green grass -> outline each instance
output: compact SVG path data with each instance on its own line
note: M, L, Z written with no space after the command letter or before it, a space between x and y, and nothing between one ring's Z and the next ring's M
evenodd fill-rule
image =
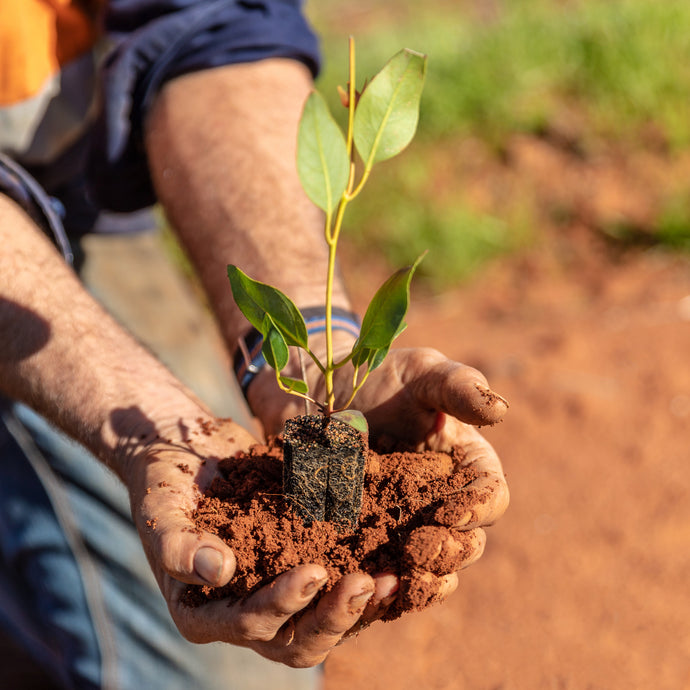
M428 76L422 103L419 133L410 150L374 172L371 188L347 222L346 233L363 248L375 244L394 265L413 259L420 247L432 248L427 262L435 267L429 277L437 288L464 278L491 257L523 245L530 237L529 209L520 209L516 217L493 218L480 214L459 188L452 202L439 203L430 195L421 193L430 172L424 162L434 150L467 136L481 138L497 154L514 133L538 133L547 130L565 111L576 114L581 149L586 152L603 141L622 147L640 147L640 133L651 124L661 132L672 154L690 146L690 29L690 3L685 0L589 0L566 3L543 0L505 0L492 16L481 16L469 9L478 3L451 3L440 0L369 3L351 11L352 28L342 18L344 4L323 0L308 7L322 38L326 65L318 85L340 119L346 114L338 104L334 87L347 81L347 33L354 33L357 41L358 86L400 48L407 47L429 54ZM658 239L673 247L685 247L690 214L687 204L675 203L661 215ZM371 13L372 6L385 8Z
M553 118L564 103L581 109L596 135L618 138L634 135L639 128L652 120L660 126L674 147L690 144L690 120L687 116L687 102L690 89L690 4L683 0L590 0L565 4L540 0L514 0L499 4L500 12L494 17L481 20L464 8L437 2L414 3L401 0L391 8L390 23L375 23L357 33L359 85L365 75L374 73L396 51L405 46L429 54L429 71L423 99L420 135L423 139L468 132L491 139L500 139L515 131L534 131ZM335 85L346 80L347 27L330 25L328 19L315 9L312 15L324 38L325 69L319 85L335 104Z

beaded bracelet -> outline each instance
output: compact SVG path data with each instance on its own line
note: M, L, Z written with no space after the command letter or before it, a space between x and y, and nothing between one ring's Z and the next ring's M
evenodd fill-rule
M260 332L253 327L248 333L238 339L238 348L235 354L233 365L236 377L246 399L249 386L256 376L266 365L262 352L263 338ZM355 337L359 336L361 323L358 316L353 312L337 307L333 307L331 320L332 330L340 330L348 332ZM307 329L308 335L325 332L326 328L325 310L324 306L305 308L302 312Z

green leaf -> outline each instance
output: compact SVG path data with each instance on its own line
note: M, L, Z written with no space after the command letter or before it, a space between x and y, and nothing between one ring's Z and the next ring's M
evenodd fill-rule
M366 364L368 369L370 372L377 368L383 361L387 355L390 348L372 349L366 348L358 349L353 357L352 362L355 367L360 367Z
M227 270L232 289L234 300L248 321L266 338L267 334L264 330L266 314L270 315L272 324L279 330L288 345L301 347L306 349L308 345L308 338L306 326L303 317L292 301L278 289L250 278L240 269L233 265L228 265Z
M354 139L356 147L367 168L371 167L374 163L388 159L400 153L411 141L416 131L419 115L419 106L426 72L427 56L405 49L395 55L374 78L363 92L356 109L354 123Z
M335 208L347 185L350 165L346 144L342 131L332 116L324 98L317 92L312 92L305 104L298 129L297 168L301 183L308 197L322 210L329 212Z
M262 353L268 365L279 372L287 365L289 358L289 353L287 344L283 336L276 326L270 316L266 313L262 330L264 336L264 340L262 346Z
M364 365L372 355L372 354L378 351L365 348L361 348L357 347L357 343L353 346L352 355L352 363L354 367L358 368Z
M383 359L379 359L378 351L384 351L384 358L393 340L407 327L404 320L409 304L409 290L412 277L417 267L425 255L426 251L410 266L399 270L382 285L374 296L364 316L359 337L352 350L354 364L368 362L378 367Z
M297 379L286 376L280 376L279 378L281 382L288 390L288 392L294 391L306 395L308 394L308 387L305 381L301 379Z
M358 410L349 409L339 411L332 414L330 418L340 421L349 425L363 433L368 433L368 425L364 414Z

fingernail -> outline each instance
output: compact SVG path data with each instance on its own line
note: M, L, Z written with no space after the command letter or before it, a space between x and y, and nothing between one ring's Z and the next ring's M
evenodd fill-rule
M328 581L328 576L318 579L313 579L305 585L302 591L302 596L305 598L313 596L316 592L322 588Z
M473 511L468 511L459 518L455 524L456 527L461 527L467 525L473 518Z
M351 612L355 613L359 611L363 608L374 593L374 590L370 590L359 594L352 597L349 602L349 607Z
M210 547L202 547L196 553L194 559L194 569L197 575L211 585L215 585L219 580L221 576L223 565L223 556L217 549Z
M392 605L398 597L398 591L385 597L379 602L379 608L385 609Z
M396 596L400 585L398 577L392 573L381 573L376 576L377 583L376 588L382 601L392 595Z
M493 391L489 388L479 383L475 383L476 389L486 398L489 403L494 404L498 402L502 403L507 408L510 406L507 400Z

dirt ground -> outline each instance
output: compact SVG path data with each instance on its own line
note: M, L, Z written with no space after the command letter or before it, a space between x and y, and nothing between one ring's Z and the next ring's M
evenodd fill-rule
M503 460L513 496L505 517L489 530L485 556L461 575L459 589L444 603L392 623L377 623L334 652L326 663L326 690L408 690L667 689L690 689L690 433L690 261L655 250L611 253L591 231L575 229L566 236L547 238L540 248L493 265L469 284L432 299L415 294L403 345L433 345L448 355L484 370L493 388L511 402L505 422L485 431Z

